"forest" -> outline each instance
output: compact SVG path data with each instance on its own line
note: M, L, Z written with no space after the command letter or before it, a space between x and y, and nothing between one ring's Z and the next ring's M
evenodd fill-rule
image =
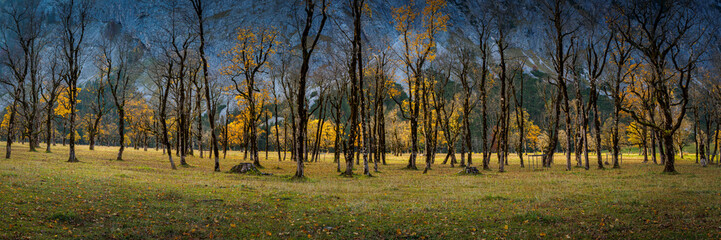
M0 138L6 145L0 165L0 239L53 238L130 239L281 238L433 238L655 238L690 239L719 238L721 192L712 184L721 180L721 163L718 157L721 120L721 22L721 2L710 0L657 1L653 0L603 1L537 0L510 1L380 0L296 0L292 1L164 0L0 0Z

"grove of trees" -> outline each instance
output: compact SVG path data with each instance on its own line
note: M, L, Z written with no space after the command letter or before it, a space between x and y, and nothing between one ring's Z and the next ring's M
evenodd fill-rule
M692 143L702 166L717 162L721 112L721 50L718 43L718 26L699 12L697 1L613 1L586 11L575 1L559 0L480 2L466 20L452 19L446 0L421 0L391 4L389 12L378 11L378 3L368 0L290 0L291 23L239 24L231 36L213 33L209 8L218 7L207 0L157 1L156 31L143 38L121 30L122 26L95 13L109 7L89 0L55 0L50 12L41 0L9 1L0 8L0 90L4 106L1 133L6 143L6 158L12 158L11 146L20 142L36 152L43 141L48 153L59 144L69 147L68 162L78 162L76 151L93 151L96 145L118 147L117 161L121 161L126 147L153 149L167 155L171 169L190 164L187 155L214 158L214 171L221 171L221 159L228 150L243 150L247 159L260 169L272 151L279 161L296 161L295 177L305 178L305 162L319 161L321 152L331 152L342 176L354 177L354 166L362 165L362 174L370 176L386 164L386 154L407 157L406 169L418 170L417 161L423 159L423 174L433 169L437 155L445 157L441 164L464 167L478 165L489 171L494 163L502 173L511 154L518 154L522 168L526 153L542 155L542 166L551 167L562 151L564 168L621 168L622 149L637 149L645 161L664 165L664 172L675 173L675 162ZM519 43L530 39L518 26L529 20L518 9L530 9L542 18L542 32L529 41L541 41L540 49L526 49ZM394 37L370 34L377 19L388 18ZM604 162L603 150L610 154L610 162ZM77 144L89 144L89 149L79 149Z

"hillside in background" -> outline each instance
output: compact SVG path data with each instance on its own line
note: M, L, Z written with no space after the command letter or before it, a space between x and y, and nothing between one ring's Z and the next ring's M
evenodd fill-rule
M94 59L98 54L98 48L103 39L113 36L122 36L133 40L142 53L141 67L149 68L155 60L164 33L169 26L168 16L174 7L178 14L186 14L190 10L185 1L135 0L96 0L94 7L94 21L90 24L87 39L88 46L84 54L84 64L80 86L91 86L99 74ZM207 49L210 65L210 76L225 85L227 81L219 72L221 67L227 64L228 59L222 54L233 46L237 29L245 27L272 27L278 30L281 42L288 44L291 49L297 49L299 40L299 17L303 6L296 1L276 0L206 0ZM508 10L516 15L508 38L510 42L507 58L514 61L521 61L525 63L523 70L526 83L524 106L536 123L545 122L544 105L549 99L543 97L541 89L550 89L547 80L540 77L554 75L553 65L548 56L550 44L546 30L548 21L542 16L543 6L536 0L515 1L515 9ZM449 0L443 12L449 16L448 30L439 34L438 55L446 53L452 42L459 42L473 46L477 43L477 25L485 18L478 13L495 2L483 1ZM402 45L392 17L392 9L405 5L409 1L391 0L368 0L371 15L364 20L363 38L367 48L383 48L387 46L397 49ZM337 53L345 50L331 46L331 41L340 41L343 46L344 32L349 26L351 17L346 1L332 1L330 8L331 18L321 40L321 45L326 48L325 52L315 56L321 63L328 53ZM590 1L572 1L572 10L580 17L591 18L614 1L594 0ZM721 0L696 0L700 16L715 22L721 20ZM48 15L47 24L53 24L59 21L56 11L56 2L52 0L42 0L41 7ZM150 96L152 84L146 68L144 73L137 74L136 88ZM601 92L599 107L603 118L607 117L611 109L610 98ZM497 65L499 55L493 51L490 66ZM225 100L221 100L221 115L233 110L225 108ZM401 76L397 76L398 87L405 89ZM311 105L317 94L309 94ZM389 99L385 106L396 107ZM583 85L585 97L588 92ZM318 90L310 88L311 93ZM0 0L1 4L9 0ZM602 18L594 20L604 22Z

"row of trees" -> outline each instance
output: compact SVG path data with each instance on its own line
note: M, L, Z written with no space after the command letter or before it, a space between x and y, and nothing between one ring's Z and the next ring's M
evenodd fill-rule
M702 162L714 161L718 144L720 89L712 69L718 69L717 49L709 48L715 30L696 14L694 1L638 1L608 4L582 14L572 2L561 0L540 1L536 7L546 21L541 63L533 62L518 45L521 2L509 1L485 2L466 24L472 27L471 36L449 32L450 21L444 0L427 0L394 7L391 12L398 39L375 39L365 34L364 27L374 15L372 4L362 0L327 2L323 0L302 0L301 9L294 9L297 39L289 38L272 26L240 26L230 47L219 55L222 60L212 65L207 52L207 3L201 0L173 1L157 4L164 13L156 18L161 30L145 43L107 23L99 38L90 42L88 28L94 21L90 16L97 7L89 0L58 0L59 22L47 21L47 14L39 10L40 1L17 1L3 8L2 69L0 79L10 99L2 125L7 137L6 157L10 158L13 139L26 139L34 152L44 135L48 153L58 133L70 144L69 162L79 161L75 156L76 136L82 135L92 151L99 137L106 144L119 146L117 160L122 160L126 143L162 148L172 168L176 168L172 150L184 166L188 164L185 157L197 150L201 159L206 146L218 172L220 153L234 146L243 147L252 162L260 168L259 149L275 149L279 160L290 158L297 163L296 177L304 177L304 161L317 161L322 150L333 151L338 172L353 177L354 164L362 164L365 176L386 162L384 155L409 153L407 169L416 169L419 156L424 156L424 173L431 170L438 152L446 152L444 164L467 166L474 165L473 152L480 152L480 166L490 170L492 152L497 154L498 171L505 171L510 152L517 152L523 168L525 151L543 151L543 166L550 167L559 148L565 151L565 168L570 171L574 164L589 170L594 151L598 168L604 168L601 151L609 148L614 169L620 167L620 149L624 143L636 145L655 162L658 148L665 172L675 172L674 158L692 136ZM91 61L95 71L89 71L86 63ZM81 83L82 75L94 75Z

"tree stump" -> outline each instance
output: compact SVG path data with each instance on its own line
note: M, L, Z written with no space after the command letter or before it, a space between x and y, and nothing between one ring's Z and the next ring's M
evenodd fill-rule
M237 165L236 165L231 168L229 172L232 173L236 173L245 174L247 173L261 175L265 175L259 171L255 166L253 163L241 163Z
M463 171L464 174L468 174L473 175L480 174L480 171L475 167L465 167Z

